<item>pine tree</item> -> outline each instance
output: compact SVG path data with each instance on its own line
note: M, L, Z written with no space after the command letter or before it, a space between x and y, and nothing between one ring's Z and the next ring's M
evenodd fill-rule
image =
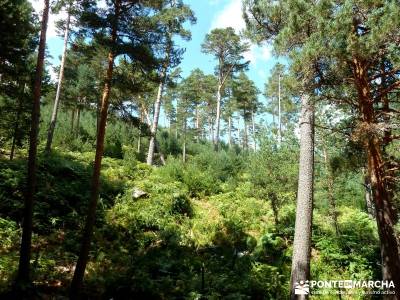
M295 95L293 95L291 85L292 78L285 72L285 66L279 63L272 68L270 76L265 84L264 95L269 101L266 107L266 111L273 116L273 122L277 117L278 125L276 126L277 134L277 140L278 144L281 144L285 128L295 121L295 117L297 112L297 107L293 99Z
M328 1L309 3L303 1L287 0L276 5L270 1L245 1L252 11L247 17L250 31L257 32L256 36L260 38L262 32L268 32L270 37L274 37L278 49L290 55L294 72L306 74L317 84L319 99L340 106L345 106L357 113L357 119L353 124L352 140L363 146L367 159L368 171L373 197L377 211L377 224L381 247L383 280L394 280L396 294L400 293L400 245L394 229L398 219L393 193L398 162L394 161L385 151L396 138L393 122L397 113L393 109L398 101L393 93L400 88L398 52L399 30L400 25L398 17L400 10L398 3L391 1L342 1L338 2Z
M185 40L189 40L191 36L189 31L184 28L183 25L186 21L193 23L195 22L194 14L187 5L184 5L182 1L172 0L164 0L161 11L157 17L161 28L162 33L161 51L164 56L161 62L161 68L159 74L159 83L157 95L154 107L153 119L147 157L147 164L152 166L155 147L156 136L162 99L163 94L168 75L168 71L172 68L176 67L181 61L184 50L177 47L174 43L174 37L178 36Z
M253 116L260 106L260 104L258 101L258 97L259 91L252 80L249 79L247 75L243 72L241 72L238 77L238 78L233 81L233 89L232 93L236 103L236 106L243 119L244 123L244 135L243 148L248 149L249 140L249 136L248 132L249 122L253 121ZM256 142L254 137L254 146Z
M59 104L61 90L62 84L64 77L64 71L67 52L67 48L70 31L71 16L72 12L73 1L69 1L66 5L67 5L67 19L65 23L64 36L64 42L60 68L56 94L52 113L50 122L48 130L48 134L46 144L45 150L48 154L50 152L56 123ZM63 3L62 2L59 4L61 7L57 9L61 9Z
M213 29L210 33L206 35L204 43L202 45L202 51L208 54L212 54L217 61L216 72L218 79L217 92L216 96L217 100L217 104L215 122L216 131L213 140L216 151L219 147L220 131L220 124L222 105L222 95L224 86L228 78L235 72L245 69L248 65L249 62L243 62L243 54L249 49L249 45L241 41L241 38L237 35L232 27L221 29Z
M30 276L31 245L32 239L33 215L33 206L35 195L36 185L37 151L40 111L40 103L42 83L44 64L46 40L46 33L50 7L49 0L45 0L41 24L41 30L36 69L33 97L33 104L31 118L31 128L29 142L28 170L27 177L27 187L24 204L24 208L20 254L16 284L17 289L25 287L31 283Z
M32 91L32 84L35 71L36 58L34 53L37 45L37 36L39 28L36 27L32 6L27 0L20 0L16 1L0 1L0 29L2 33L0 39L0 109L3 113L0 122L0 144L7 143L11 140L10 160L14 158L17 147L21 146L25 138L29 134Z
M110 95L113 77L114 63L117 56L123 54L128 55L130 59L142 64L144 66L155 66L152 54L152 47L156 42L158 35L155 29L157 24L152 17L152 12L157 12L157 8L160 7L160 3L154 2L136 2L121 0L116 0L113 2L107 2L107 9L98 9L93 1L88 0L82 1L80 11L79 20L82 27L87 28L92 37L96 39L99 44L101 44L108 49L107 68L102 95L99 116L96 144L96 152L91 187L91 196L83 234L81 247L72 282L70 292L73 299L78 298L80 294L87 261L88 263L89 253L95 222L96 210L99 194L100 172L102 159L104 148L104 142Z

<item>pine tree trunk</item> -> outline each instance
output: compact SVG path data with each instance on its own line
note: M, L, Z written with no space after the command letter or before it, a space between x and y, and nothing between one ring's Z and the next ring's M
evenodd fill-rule
M151 133L148 152L147 159L147 165L153 165L154 152L156 143L156 135L157 131L160 112L161 107L162 97L164 87L167 77L167 72L169 64L170 55L171 47L172 47L170 41L167 46L166 51L165 63L164 63L162 71L160 75L161 81L160 81L156 100L154 108L153 123L151 129Z
M162 80L159 84L158 92L154 110L153 123L151 129L151 133L148 152L147 157L147 164L149 165L153 165L153 161L155 148L155 143L156 135L158 124L161 105L162 95L164 84L164 79L162 79ZM162 77L166 76L164 75L164 73Z
M96 151L91 186L91 195L86 220L82 238L82 242L79 256L71 284L70 295L71 299L78 299L81 291L85 271L88 260L91 241L93 234L93 230L95 223L96 210L99 194L99 189L101 164L104 148L104 140L105 136L108 110L110 93L113 74L114 61L115 55L113 49L108 54L108 67L102 96L100 116L98 132L97 136ZM112 29L111 38L112 45L115 45L117 37L117 27L118 17L120 10L120 0L116 0L115 5L115 11L116 19Z
M368 168L368 173L370 180L373 198L375 204L377 225L380 241L383 280L391 280L394 282L396 295L400 295L400 244L395 232L394 227L398 220L396 209L393 203L390 190L391 184L387 181L384 168L385 164L383 160L382 150L383 146L380 141L378 136L372 131L366 138L364 142L365 150L367 154ZM368 75L367 63L355 57L353 59L353 72L355 76L355 85L358 92L359 108L364 126L368 129L374 127L377 122L374 109L374 102L372 98L369 82Z
M38 54L33 95L34 95L31 119L31 128L29 142L28 170L27 177L27 187L24 204L23 222L22 229L22 235L18 271L16 282L16 287L19 288L31 283L30 276L31 242L32 237L33 213L33 205L36 187L37 149L40 111L40 103L42 82L44 63L46 40L46 35L49 13L49 0L44 0L44 7L42 20Z
M299 174L298 189L296 213L295 230L292 261L291 276L291 299L306 299L308 295L297 295L298 297L294 294L296 284L305 281L310 280L310 267L311 245L312 224L313 204L313 190L314 168L314 111L313 106L308 95L302 95L302 104L300 122L300 145Z
M222 85L223 84L219 83L217 91L217 101L216 120L216 130L214 140L214 146L216 151L220 150L219 149L220 122L221 108L221 93Z
M395 208L391 202L391 198L387 189L382 168L383 163L382 159L381 150L378 140L375 136L368 143L368 170L371 183L372 192L375 203L377 224L381 247L382 269L383 280L393 280L395 287L396 295L400 295L400 248L398 239L395 232L394 227L397 222L397 214Z
M64 36L64 41L62 58L60 67L58 84L57 87L56 95L53 108L51 119L48 130L46 146L44 151L48 153L51 151L51 146L57 119L57 116L60 98L61 88L64 74L64 70L67 51L68 38L69 34L70 17L70 9L69 7L67 18L65 31Z

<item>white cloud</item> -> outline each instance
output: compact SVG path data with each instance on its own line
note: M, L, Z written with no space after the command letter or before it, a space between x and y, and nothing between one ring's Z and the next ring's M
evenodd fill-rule
M211 24L210 30L217 28L224 28L231 27L235 29L236 33L240 33L246 27L245 22L243 18L242 11L242 0L231 0L214 18ZM259 46L252 44L250 48L244 55L245 60L249 60L253 64L255 64L257 60L268 61L272 57L271 50L271 46Z
M211 25L211 29L218 28L223 28L230 27L234 28L238 32L245 28L245 23L242 16L242 0L231 0L223 9L213 20Z
M252 44L249 51L244 54L245 59L250 60L251 64L255 64L258 61L266 62L272 58L272 54L271 47L268 45L264 45L260 46L253 44Z

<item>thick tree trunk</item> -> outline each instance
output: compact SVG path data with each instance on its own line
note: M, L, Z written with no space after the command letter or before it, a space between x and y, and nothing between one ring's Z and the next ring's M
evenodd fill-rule
M45 150L48 154L51 150L51 146L55 128L57 119L57 116L60 98L61 88L64 74L64 70L67 51L68 38L69 34L70 16L70 8L68 8L68 12L64 36L64 41L62 58L60 67L58 84L57 87L56 95L53 108L51 119L48 130L47 139Z
M101 164L104 148L104 140L105 136L108 110L112 79L113 75L114 59L115 58L114 49L112 49L108 54L108 67L102 96L100 116L98 132L97 136L96 151L91 186L91 195L83 234L81 247L73 278L71 283L70 294L71 299L78 299L80 295L82 285L86 267L88 261L90 246L93 234L93 230L95 223L96 210L99 194ZM116 18L111 35L112 45L115 45L117 37L117 22L120 9L120 0L116 0L115 5L115 12Z
M395 232L394 227L398 220L396 209L392 201L392 196L390 190L391 184L387 181L384 168L385 164L383 160L382 150L383 146L372 128L371 132L367 132L364 142L365 150L367 154L368 168L368 173L370 180L373 198L375 204L377 225L380 241L383 280L391 280L394 282L396 295L400 295L400 244ZM374 109L374 102L372 98L368 77L367 63L355 57L353 59L353 71L355 78L355 84L358 92L359 108L364 127L368 130L373 127L377 122Z
M382 107L383 119L385 124L390 124L390 115L391 115L389 103L389 98L387 94L382 97ZM388 127L384 128L384 135L382 143L382 148L384 154L386 151L386 147L392 140L392 133L391 128ZM387 88L387 76L383 75L381 79L381 90L383 90ZM385 75L385 65L384 61L382 61L381 66L381 73Z
M221 108L221 95L222 83L220 83L218 84L217 95L217 104L216 117L215 124L216 128L214 140L214 146L216 151L220 150L219 149L220 122Z
M295 286L302 281L310 280L310 267L311 245L313 205L313 190L314 168L314 108L308 95L302 95L302 104L300 122L300 149L299 172L297 203L296 211L295 232L293 248L292 266L291 273L291 299L306 299L308 295L295 295Z
M36 161L40 112L40 104L42 80L43 75L46 39L46 35L49 13L49 0L44 0L44 7L41 25L41 30L37 62L33 95L34 95L31 119L31 127L29 143L28 171L27 176L27 187L24 204L24 209L22 230L22 234L18 272L16 280L17 287L22 287L27 284L31 284L30 277L31 241L32 235L33 204L36 187L36 171L37 165Z
M393 280L395 287L396 295L400 295L400 248L398 239L394 230L394 227L397 222L397 214L395 208L391 202L391 198L384 179L384 173L382 169L383 164L380 146L376 137L368 141L368 170L371 183L373 198L375 202L377 224L381 247L382 269L383 280Z

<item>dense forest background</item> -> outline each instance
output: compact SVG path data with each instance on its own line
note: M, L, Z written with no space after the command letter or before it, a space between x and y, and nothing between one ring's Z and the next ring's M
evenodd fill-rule
M215 61L215 74L206 74L197 66L184 78L179 67L185 50L176 43L177 39L190 42L190 26L196 22L195 12L180 0L137 1L111 0L100 4L89 0L44 1L43 15L36 15L27 0L0 0L0 272L0 293L4 299L139 299L289 299L297 278L320 280L394 280L397 293L400 287L399 226L397 211L400 203L399 80L400 6L397 1L243 1L243 12L247 27L239 34L232 28L217 28L207 34L201 47ZM273 68L261 92L246 73L249 62L243 57L251 44L270 43L284 60ZM65 11L68 17L57 26L65 42L60 66L49 66L45 49L48 15ZM372 299L382 297L362 294L362 288L358 294L342 298L336 295L312 296L317 299ZM57 80L50 80L49 69L58 74ZM304 269L295 269L298 262L304 264Z

